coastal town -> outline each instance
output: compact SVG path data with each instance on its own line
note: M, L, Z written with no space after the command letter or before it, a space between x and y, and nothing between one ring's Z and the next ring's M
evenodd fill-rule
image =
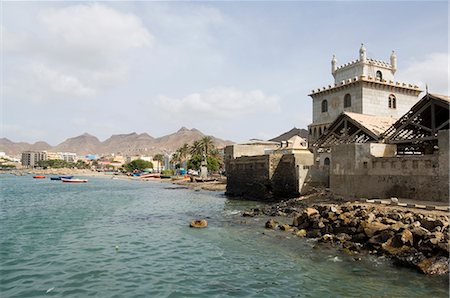
M299 237L317 238L321 242L334 245L356 258L364 253L389 255L397 264L415 268L426 274L448 274L449 234L449 96L430 93L413 84L396 81L394 75L397 69L397 56L393 50L388 62L367 57L365 46L361 45L358 59L339 66L334 55L331 61L331 72L335 83L311 91L313 121L306 130L295 128L269 140L254 139L247 142L216 147L217 140L205 135L170 152L166 150L151 156L137 152L147 152L148 148L134 148L133 155L125 155L118 152L101 155L97 152L81 155L77 152L23 151L20 157L9 157L2 151L2 170L14 173L67 174L89 175L95 173L122 175L135 179L156 181L162 179L187 186L224 191L228 197L269 202L266 208L249 210L243 213L243 217L270 216L265 228L292 232ZM191 132L184 128L179 133Z

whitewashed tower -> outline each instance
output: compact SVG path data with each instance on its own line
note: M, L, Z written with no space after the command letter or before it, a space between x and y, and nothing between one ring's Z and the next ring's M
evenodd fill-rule
M408 84L395 81L394 75L397 70L397 56L393 50L390 59L390 63L379 60L368 58L365 46L362 44L359 50L359 59L350 62L340 66L337 65L337 59L334 54L331 63L331 72L334 78L334 84L314 90L309 95L313 100L313 121L309 126L310 144L324 133L325 129L344 111L379 116L389 116L394 118L398 118L408 111L418 100L418 96L422 92L417 85Z

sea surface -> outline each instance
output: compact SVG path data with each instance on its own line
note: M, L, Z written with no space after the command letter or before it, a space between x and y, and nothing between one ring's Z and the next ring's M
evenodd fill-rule
M181 189L169 183L149 182L88 177L89 183L76 184L2 174L0 178L1 187L0 214L0 297L259 297L449 297L447 278L425 276L408 269L394 267L387 261L371 255L358 261L333 249L314 248L315 241L296 237L288 233L264 230L265 218L242 218L239 213L244 209L256 206L256 202L229 200L222 193ZM193 229L188 226L190 221L197 218L207 218L209 225L206 229Z

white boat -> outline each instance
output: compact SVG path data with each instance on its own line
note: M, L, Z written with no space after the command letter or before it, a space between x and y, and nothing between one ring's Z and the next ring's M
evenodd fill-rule
M73 179L75 178L70 179L66 179L62 178L61 181L64 182L79 183L85 183L89 181L86 179Z

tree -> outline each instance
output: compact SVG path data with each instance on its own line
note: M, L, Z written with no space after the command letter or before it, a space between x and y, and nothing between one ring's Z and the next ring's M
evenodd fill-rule
M164 156L161 154L156 154L153 158L153 160L158 162L158 166L157 171L159 172L161 171L160 166L164 161Z
M182 165L184 161L184 166L187 167L187 162L189 158L189 154L190 150L189 146L186 142L182 147L178 148L176 152L177 152L179 159L179 160Z
M153 168L153 163L148 161L145 161L141 159L136 159L138 160L134 160L129 163L126 164L122 167L124 167L126 171L132 172L136 170L138 171L142 171L147 168Z

